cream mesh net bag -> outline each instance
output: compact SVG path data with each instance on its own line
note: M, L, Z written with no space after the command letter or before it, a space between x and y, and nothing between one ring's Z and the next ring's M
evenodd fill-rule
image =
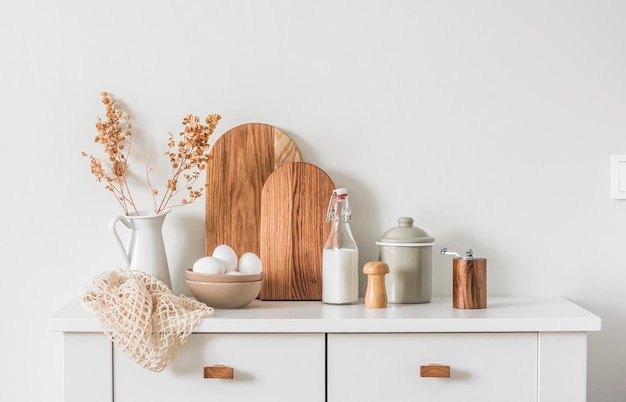
M176 296L160 281L151 275L140 271L130 270L117 270L103 273L95 278L83 295L83 301L88 309L95 313L102 325L104 331L121 350L142 367L156 372L161 371L172 361L180 347L184 344L195 326L202 318L212 316L215 310L205 304L184 296Z

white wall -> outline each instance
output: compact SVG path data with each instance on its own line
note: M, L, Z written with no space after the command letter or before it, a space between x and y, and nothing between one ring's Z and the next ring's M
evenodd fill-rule
M111 196L94 179L80 151L101 152L93 142L95 118L104 114L98 93L109 90L133 117L137 150L162 152L168 131L178 132L183 115L219 112L223 117L215 137L242 122L262 122L279 127L296 141L306 160L326 170L337 185L349 187L353 204L354 231L361 250L361 264L376 257L375 239L404 215L411 216L442 245L460 251L470 247L489 260L489 293L493 295L545 294L566 296L603 318L603 331L589 336L589 402L621 401L626 393L626 349L622 346L626 325L626 268L623 256L626 243L626 202L609 199L609 155L626 152L626 2L551 0L498 1L334 0L129 1L19 0L0 4L0 107L2 119L2 239L3 365L11 374L11 381L2 381L0 399L62 401L61 335L48 331L48 318L72 297L78 296L96 274L116 267L120 259L108 231L108 220L120 211ZM175 210L165 223L166 240L177 291L183 292L182 269L203 253L203 209L201 203ZM434 294L451 294L451 260L434 253ZM23 389L16 377L32 384ZM142 175L143 162L133 166Z

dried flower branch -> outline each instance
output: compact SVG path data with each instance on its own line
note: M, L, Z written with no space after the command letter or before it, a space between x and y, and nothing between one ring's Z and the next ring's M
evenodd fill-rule
M153 198L153 208L156 214L163 212L167 207L175 207L192 203L202 195L202 186L194 190L194 185L200 174L206 167L209 157L208 152L210 147L209 139L221 118L219 114L211 114L205 118L205 124L201 124L199 116L187 115L182 122L185 130L179 134L178 143L169 132L168 148L164 155L168 157L172 168L172 176L167 182L163 196L157 201L158 190L151 185L150 176L154 171L150 166L148 161L146 176L147 183ZM113 193L127 216L131 213L138 214L138 209L132 197L129 185L126 179L126 172L129 167L128 158L130 151L132 129L129 116L117 108L116 102L111 99L108 93L102 92L102 102L106 107L106 121L99 117L96 124L97 134L95 141L103 146L110 165L108 171L104 168L101 160L84 152L81 154L90 159L91 171L99 182L106 181L105 188ZM183 198L177 205L170 205L171 200L182 191L188 191L189 198ZM125 130L120 122L123 117L125 121Z
M108 171L103 167L102 160L84 152L82 154L90 159L91 171L95 176L97 181L106 183L105 188L113 193L127 216L131 212L137 213L137 209L132 197L126 178L126 171L128 167L128 156L130 149L132 130L129 116L117 108L116 102L112 100L106 92L102 92L102 102L106 108L106 120L102 120L99 116L96 128L98 133L95 139L95 143L100 143L103 147L109 163ZM123 129L121 120L125 121Z
M182 191L188 191L189 199L183 198L178 206L192 203L201 196L203 188L194 189L194 185L200 174L206 167L209 157L208 153L210 145L209 139L221 118L218 114L211 114L205 118L205 124L201 124L199 116L187 115L182 122L185 130L179 133L179 139L177 143L173 135L169 132L168 151L163 154L169 158L172 169L172 177L167 182L165 192L158 204L157 199L158 191L151 187L155 211L160 212L168 206L172 198ZM149 169L148 175L154 170Z

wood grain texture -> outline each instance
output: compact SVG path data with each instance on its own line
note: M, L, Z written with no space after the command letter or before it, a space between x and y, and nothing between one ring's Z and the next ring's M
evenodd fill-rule
M234 379L234 369L223 365L215 365L213 366L207 366L203 368L203 378L208 379Z
M455 259L453 261L453 307L459 309L483 309L487 307L487 268L486 259L482 258L470 259Z
M385 275L390 272L389 266L385 262L377 261L370 261L363 266L363 271L367 276L367 284L364 302L367 309L368 308L386 308L388 303L385 284Z
M450 366L437 364L429 364L420 366L420 377L431 378L450 378Z
M322 169L309 163L298 162L286 164L276 169L266 180L261 197L260 256L263 264L264 282L259 297L264 300L322 300L322 250L330 230L330 224L326 223L327 204L334 189L333 181Z
M259 241L261 193L264 182L276 168L286 163L301 161L301 155L296 145L285 133L270 125L259 123L248 123L233 128L223 134L215 143L210 152L211 158L207 165L206 174L206 218L205 245L206 255L211 255L217 245L226 244L233 248L238 256L248 251L260 255Z

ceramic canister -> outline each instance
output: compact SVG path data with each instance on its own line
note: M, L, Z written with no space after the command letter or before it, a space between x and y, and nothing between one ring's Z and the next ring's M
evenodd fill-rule
M425 303L430 302L432 294L432 248L435 239L429 235L423 230L413 225L414 220L410 217L399 217L398 226L390 229L383 234L377 241L379 260L386 263L389 267L389 271L385 279L385 287L389 303Z

